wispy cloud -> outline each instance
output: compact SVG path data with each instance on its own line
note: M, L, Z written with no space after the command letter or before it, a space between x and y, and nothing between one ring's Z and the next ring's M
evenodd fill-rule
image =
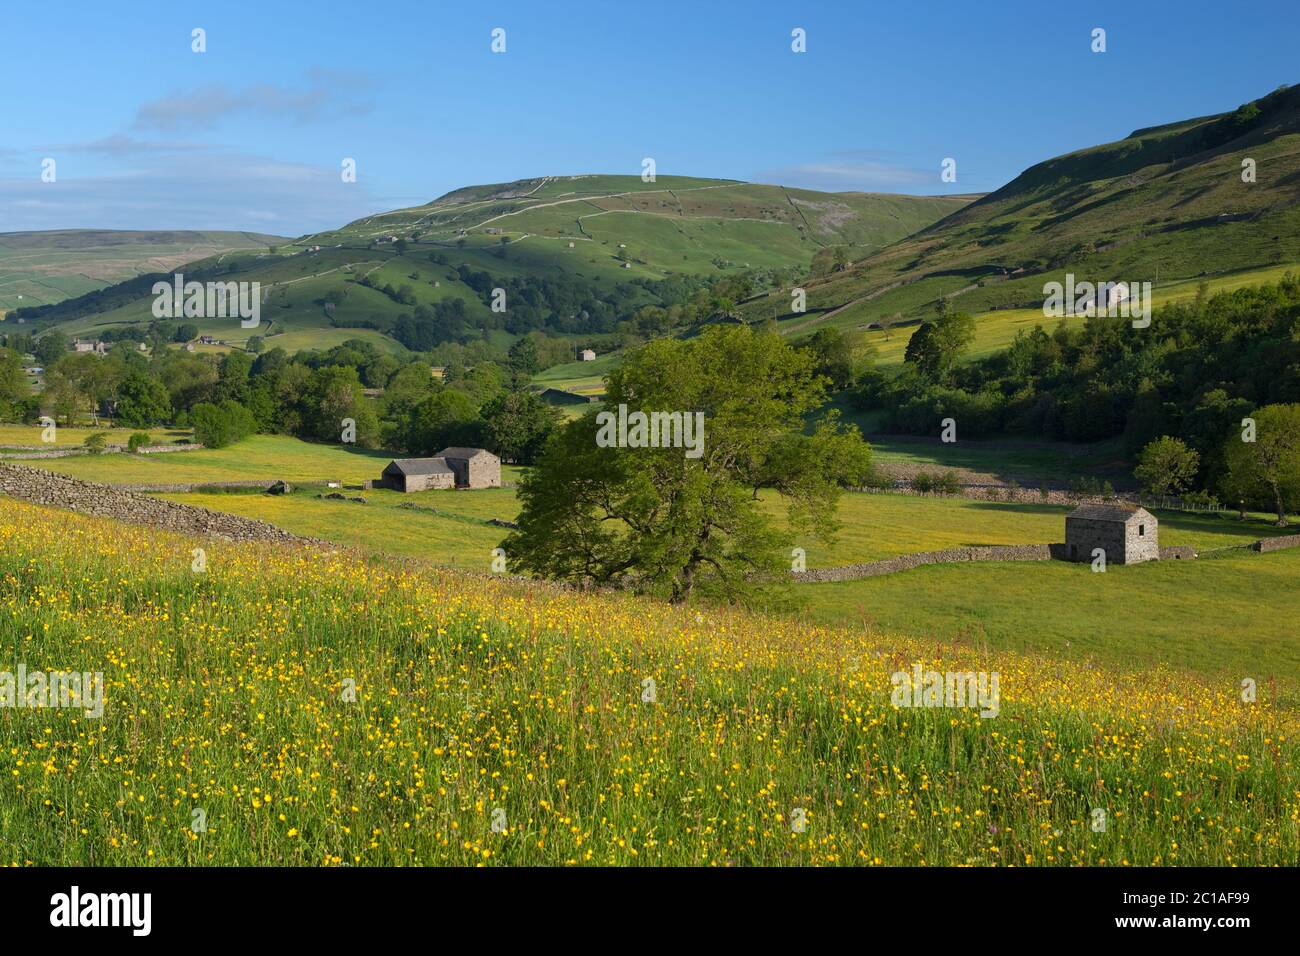
M51 155L67 152L96 154L114 157L136 156L141 154L184 152L209 149L208 144L179 141L174 139L142 140L123 133L116 133L93 140L49 145L42 150L42 154Z
M827 153L819 160L765 170L755 175L758 180L825 191L908 191L922 187L938 190L940 186L938 167L925 169L899 162L892 150L850 149Z
M238 115L258 115L282 118L298 124L329 118L368 113L373 105L366 95L371 84L364 75L314 68L307 72L305 83L295 87L261 83L238 89L222 85L211 85L167 96L145 103L138 108L133 125L136 130L156 130L169 133L184 129L205 129L214 127L224 119Z
M60 174L55 183L42 183L37 173L19 178L0 178L0 201L6 230L69 228L169 228L247 230L293 235L325 229L387 208L388 199L375 196L363 183L342 183L337 168L270 160L264 157L216 151L151 155L129 172L81 177Z

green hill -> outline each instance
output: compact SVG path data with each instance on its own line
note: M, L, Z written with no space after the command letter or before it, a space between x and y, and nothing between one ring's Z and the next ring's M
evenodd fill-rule
M803 331L825 324L858 329L886 317L905 320L928 316L944 296L953 308L977 314L993 310L1041 308L1044 283L1072 271L1080 280L1153 281L1156 297L1167 284L1300 261L1300 88L1284 88L1232 112L1139 130L1120 141L1072 153L1033 166L1007 185L896 244L862 259L844 271L807 283L808 314L791 315L789 292L776 292L746 304L744 314L750 321L778 317L789 331ZM1243 182L1243 162L1254 160L1255 182Z
M545 313L551 332L579 334L603 330L641 304L657 302L654 283L697 280L764 270L805 271L819 247L842 245L863 256L919 230L967 204L971 197L918 197L857 193L826 193L733 181L664 176L649 184L634 176L590 176L543 178L459 189L425 205L367 217L335 230L302 237L267 253L229 255L191 264L186 278L260 282L265 299L260 330L244 330L228 319L196 320L199 330L238 345L255 333L284 348L326 347L347 338L364 338L397 352L412 335L394 335L392 326L401 317L442 330L447 324L465 334L491 325L491 337L508 343L511 333L488 321L490 288L510 281L537 293L509 306L516 323L542 322L528 311ZM152 321L149 285L138 280L87 301L72 300L32 318L43 328L56 323L71 335Z
M128 231L83 229L34 232L0 233L0 312L21 307L48 305L103 288L141 274L171 270L186 263L238 249L259 249L284 240L279 237L245 232L198 231Z

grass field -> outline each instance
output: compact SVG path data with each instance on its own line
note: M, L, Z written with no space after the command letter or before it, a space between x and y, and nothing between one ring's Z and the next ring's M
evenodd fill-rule
M383 468L394 456L387 452L334 444L316 444L281 435L254 435L230 447L144 456L121 454L42 460L34 466L84 479L119 484L163 484L230 481L258 479L298 481L338 480L353 483L378 477Z
M811 620L846 625L852 622L944 643L957 639L998 649L1027 650L1064 659L1091 659L1132 668L1167 663L1233 683L1250 676L1261 683L1273 677L1283 681L1288 704L1300 708L1300 637L1294 623L1300 615L1300 550L1261 555L1241 552L1206 560L1153 562L1129 567L1112 566L1105 574L1092 573L1089 565L1057 562L965 564L925 567L903 573L851 582L808 585L801 589Z
M1174 663L1217 675L1255 661L1262 672L1300 681L1300 644L1288 634L1297 599L1290 578L1300 566L1290 552L1261 556L1243 554L1135 568L1114 567L1104 576L1060 563L955 565L923 568L891 576L837 584L799 585L794 595L814 620L845 625L872 620L888 631L934 639L956 634L975 635L996 647L1073 656L1093 655L1119 666ZM165 495L169 499L268 521L295 533L341 542L368 553L397 555L478 571L486 570L508 529L488 524L489 519L513 520L518 512L512 488L467 492L430 492L408 496L385 490L365 491L367 504L316 499L312 490L285 496L239 493ZM809 568L848 565L909 553L976 545L1060 542L1068 507L908 495L844 494L840 511L842 528L833 543L801 537ZM85 478L123 483L180 483L282 477L294 482L335 478L351 483L376 476L390 455L307 443L278 436L258 436L227 450L176 453L144 459L123 455L42 461L37 466ZM1161 545L1189 545L1201 551L1236 546L1279 532L1260 515L1241 523L1232 518L1161 512ZM1117 626L1113 607L1139 603L1148 610L1137 630L1126 616ZM784 509L769 495L765 504L779 519ZM519 472L506 468L505 481L516 481Z
M102 717L67 708L0 709L0 800L5 862L21 865L420 865L446 864L837 865L1291 865L1300 853L1300 761L1294 760L1295 712L1278 709L1264 683L1257 703L1243 704L1235 686L1168 669L1126 670L905 637L865 628L840 629L732 612L674 608L621 595L587 595L302 549L209 543L205 572L192 571L193 540L0 499L0 632L27 670L102 672ZM996 673L1000 689L993 709L901 707L891 699L891 672L926 669Z
M266 521L300 535L337 541L370 553L385 553L424 559L438 564L485 572L492 566L492 552L508 533L508 529L486 523L489 518L511 520L518 509L511 489L484 489L407 495L387 490L365 490L367 504L315 498L315 492L298 492L284 497L261 494L197 493L158 495L170 500ZM418 504L417 510L399 507L402 502Z
M56 440L50 444L43 440L44 429L40 426L31 426L16 424L0 424L0 448L15 447L80 446L89 435L103 432L108 434L110 443L125 444L134 430L72 426L58 426L52 436ZM191 431L163 427L140 430L147 432L159 445L193 438Z
M831 546L808 538L797 542L806 549L808 567L841 566L916 552L985 545L1049 543L1064 541L1064 522L1070 506L1025 504L940 497L859 493L842 495L838 516L843 526ZM1259 515L1243 523L1232 518L1157 510L1161 546L1187 545L1200 550L1238 546L1291 530L1278 528ZM772 496L764 499L776 514L781 507Z

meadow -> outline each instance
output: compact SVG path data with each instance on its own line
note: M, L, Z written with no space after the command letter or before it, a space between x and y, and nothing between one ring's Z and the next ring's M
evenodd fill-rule
M51 436L55 441L47 443L42 438L47 431L40 426L0 423L0 449L11 448L34 449L79 446L91 435L103 432L108 434L110 442L125 445L133 430L59 425ZM146 430L157 444L163 444L192 440L192 431L163 427Z
M351 483L377 478L385 465L394 457L391 453L339 444L313 443L283 435L253 435L227 448L174 452L144 456L127 454L70 457L30 462L34 466L83 479L118 484L174 484L264 479L284 479L292 482L336 480ZM110 432L111 440L124 442L131 432L124 429ZM159 437L164 433L156 429L149 434ZM59 428L60 437L69 429Z
M1236 551L1191 562L1112 569L1104 576L1060 563L945 565L852 582L798 585L792 595L797 616L828 625L875 626L919 639L943 641L959 634L1001 649L1101 660L1122 668L1172 662L1216 679L1233 674L1263 673L1300 687L1300 648L1289 625L1300 609L1291 582L1297 569L1293 551L1259 556ZM300 535L335 541L372 557L399 556L484 573L509 530L490 521L514 521L519 509L513 488L406 495L382 489L360 492L367 504L318 498L318 486L286 495L201 491L159 497L266 521ZM1068 506L912 495L845 493L839 508L840 530L831 542L799 535L809 569L842 566L917 552L978 545L1048 543L1062 540ZM353 485L378 475L390 454L307 442L283 436L254 436L230 448L149 456L111 455L42 460L31 465L91 480L123 484L182 484L254 479L318 482L331 477ZM1261 515L1240 522L1234 517L1158 511L1162 545L1188 545L1202 552L1239 546L1281 532ZM921 464L926 454L963 449L965 465L976 466L983 460L970 442L949 446L901 444ZM771 492L762 494L763 506L781 523L785 508ZM1028 448L1024 465L1046 465L1051 449ZM518 481L519 470L507 466L502 476L507 483ZM1142 607L1137 623L1117 610ZM877 448L877 459L905 460Z
M1280 682L1277 693L1293 707L1300 707L1300 641L1294 624L1300 614L1300 595L1294 585L1300 573L1300 552L1292 550L1263 555L1242 551L1194 561L1161 561L1128 567L1112 566L1103 574L1093 573L1089 565L1058 562L953 564L922 567L904 573L841 583L810 584L800 588L808 621L879 628L941 643L958 639L1002 650L1023 650L1068 659L1142 668L1167 663L1231 685L1246 677Z
M206 571L192 571L194 540L0 499L0 624L9 666L103 672L106 688L102 719L70 709L0 708L0 810L4 862L22 865L496 865L1290 865L1300 852L1300 762L1295 760L1296 712L1277 708L1263 683L1256 703L1244 703L1236 688L1161 666L1137 671L989 650L968 642L911 640L873 627L838 628L729 611L667 607L620 595L589 595L338 551L208 543ZM891 703L891 673L913 667L997 672L997 715L982 719L972 708L902 708Z

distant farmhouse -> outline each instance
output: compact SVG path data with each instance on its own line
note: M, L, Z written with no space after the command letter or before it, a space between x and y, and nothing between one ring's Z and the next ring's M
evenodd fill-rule
M596 355L595 351L589 348L580 350L579 355L579 360L584 362L596 360Z
M1131 564L1160 558L1157 518L1138 506L1117 504L1085 504L1078 507L1066 517L1066 543L1069 559L1073 561L1092 561L1094 549L1103 549L1108 564Z
M372 487L390 489L407 493L427 490L460 488L477 489L501 486L501 463L498 457L484 449L449 447L430 458L392 460Z
M109 350L108 344L102 341L97 340L93 342L75 339L72 345L73 351L80 353L93 353L99 355L106 355Z

